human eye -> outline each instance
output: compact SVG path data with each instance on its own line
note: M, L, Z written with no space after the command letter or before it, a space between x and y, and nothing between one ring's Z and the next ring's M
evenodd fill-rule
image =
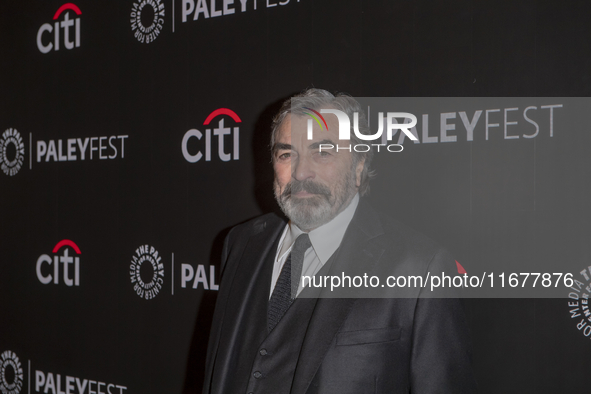
M330 152L324 151L319 150L314 153L314 156L318 159L328 159L332 157L333 156Z
M288 160L291 156L291 151L286 151L282 152L278 152L277 155L277 159L283 161Z

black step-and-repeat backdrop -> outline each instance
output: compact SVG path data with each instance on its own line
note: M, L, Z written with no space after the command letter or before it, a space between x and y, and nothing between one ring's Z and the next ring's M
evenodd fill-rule
M464 267L510 267L512 262L554 261L558 273L566 262L577 265L576 284L559 299L482 299L466 300L472 333L476 374L482 393L546 393L587 392L591 330L587 302L591 272L591 232L589 134L585 127L557 127L568 123L566 107L546 107L562 103L558 97L588 97L591 90L591 6L586 2L501 1L221 0L27 1L0 2L0 246L0 392L5 393L200 393L207 338L219 282L219 262L223 240L231 226L266 212L278 210L272 196L272 176L268 146L270 119L284 98L312 86L364 97L530 97L519 101L501 100L498 107L467 108L453 103L441 111L449 128L418 133L419 142L404 141L405 151L395 156L376 156L377 176L370 197L374 205L445 245ZM518 132L512 121L528 127ZM539 103L534 97L557 97ZM549 130L553 110L555 129Z

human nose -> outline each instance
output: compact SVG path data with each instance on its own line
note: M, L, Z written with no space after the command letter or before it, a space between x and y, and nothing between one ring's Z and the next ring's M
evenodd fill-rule
M304 156L299 156L295 163L292 162L292 177L299 181L303 181L307 179L312 179L315 177L315 173L313 169L313 164L309 158Z

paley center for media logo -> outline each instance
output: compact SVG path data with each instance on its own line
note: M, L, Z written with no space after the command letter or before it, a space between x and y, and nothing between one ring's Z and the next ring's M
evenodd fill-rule
M151 43L157 38L163 29L165 12L165 7L162 0L140 0L133 3L130 15L131 29L134 33L134 37L141 43Z
M575 279L568 295L568 309L570 314L570 318L575 320L573 322L579 332L586 338L591 339L591 304L590 300L591 294L591 266L590 266L580 271L580 281Z
M19 132L16 129L10 128L4 131L0 138L0 167L6 175L13 176L17 174L23 165L25 152L25 146L22 138Z
M65 239L58 242L54 247L52 251L53 255L43 254L37 259L36 268L37 279L43 284L48 284L52 282L57 285L62 282L67 286L80 286L80 260L81 250L73 241ZM60 282L60 270L62 273L61 277L62 279ZM58 254L61 248L62 254ZM72 250L72 255L69 254Z
M44 23L39 29L37 33L37 47L41 53L46 54L53 50L59 51L61 43L67 50L80 47L81 41L81 26L80 17L76 17L70 19L71 13L76 16L80 16L82 13L79 7L72 3L66 3L58 8L53 17L54 23ZM60 16L64 17L60 20Z
M147 300L152 299L158 295L162 288L164 281L164 264L159 253L153 246L147 245L141 245L135 251L130 263L129 270L130 277L134 292L139 296Z
M165 262L162 256L155 247L148 245L141 245L134 251L129 267L129 273L134 292L141 298L148 300L154 298L161 293L164 283L164 276ZM171 295L175 295L175 287L180 285L180 289L201 289L211 291L217 291L219 288L216 277L216 270L214 265L196 264L181 263L180 269L180 282L174 278L179 276L175 268L175 255L173 252L170 259L171 269L171 282L170 287L171 291Z
M238 115L232 110L225 108L219 108L208 115L204 122L204 126L208 126L216 117L220 116L216 128L205 128L205 136L199 129L190 129L184 135L181 146L183 156L188 162L193 163L200 161L203 157L205 161L212 161L212 140L217 136L217 158L222 161L227 162L231 160L239 160L239 133L240 131L238 126L230 127L225 124L226 120L230 120L236 124L243 122ZM204 139L204 152L200 149L195 153L191 153L188 146L189 142L193 136L198 140Z
M14 352L7 350L0 355L0 392L3 394L20 394L23 384L23 370L19 358Z

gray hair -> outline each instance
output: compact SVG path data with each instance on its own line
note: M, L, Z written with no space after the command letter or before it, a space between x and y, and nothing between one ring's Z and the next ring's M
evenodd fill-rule
M333 94L323 89L309 88L294 96L284 101L279 111L275 116L272 123L271 144L271 150L274 147L278 130L288 114L292 114L299 116L305 116L305 107L318 110L322 107L335 109L345 112L351 121L355 112L359 113L359 132L362 134L371 134L365 113L358 102L352 97L345 93L338 93ZM359 192L362 196L369 193L369 180L375 176L375 171L371 169L371 162L373 158L373 152L370 150L366 152L353 152L353 169L360 160L364 159L364 167L362 171ZM351 122L351 138L355 144L360 144L364 143L353 131L353 125Z

